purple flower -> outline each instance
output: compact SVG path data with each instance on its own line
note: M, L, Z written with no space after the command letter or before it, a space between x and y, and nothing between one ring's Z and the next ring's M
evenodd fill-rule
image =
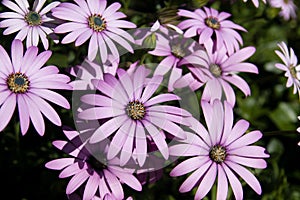
M3 47L0 44L0 106L0 132L6 127L14 112L16 105L18 105L19 117L22 135L25 135L29 127L30 120L31 120L37 132L42 136L45 131L45 126L42 114L58 127L62 124L59 116L49 103L47 103L44 99L63 107L69 110L70 106L67 100L59 94L48 89L64 89L68 90L73 88L67 84L71 79L67 76L62 74L58 74L59 70L56 66L50 66L42 67L48 60L51 55L51 51L45 51L39 54L38 53L38 48L34 46L29 47L23 57L23 45L21 41L16 39L12 42L11 51L11 59Z
M285 19L283 20L289 20L291 18L297 18L297 16L296 12L297 8L293 0L269 0L269 2L271 6L276 8L280 8L281 10L279 14Z
M136 28L136 25L130 22L119 19L126 17L124 13L116 11L121 7L121 3L114 3L106 8L107 2L106 0L88 0L87 2L83 0L75 0L76 4L70 3L62 3L57 7L52 10L54 16L60 19L70 21L65 23L64 23L55 28L55 33L68 33L62 40L62 44L70 43L75 41L75 46L79 46L86 42L89 38L88 57L90 61L94 60L99 49L102 62L105 63L109 52L113 55L114 59L119 58L119 53L117 48L115 42L122 46L130 52L133 53L133 49L125 38L134 44L134 38L127 32L120 28Z
M112 56L109 56L107 62L104 64L99 64L95 62L93 62L87 59L80 65L75 66L68 69L69 73L77 79L69 83L73 88L75 90L85 90L89 89L91 90L95 90L95 86L91 83L94 78L103 80L103 74L105 73L109 73L113 75L115 75L118 67L119 62L118 58L117 60L111 60Z
M164 75L171 71L169 76L168 87L169 92L174 90L173 85L182 75L182 69L179 64L181 60L182 60L189 55L195 50L197 44L198 44L198 49L200 49L200 45L193 40L191 39L183 38L183 35L171 29L168 29L162 26L161 25L160 31L156 33L157 38L156 42L156 46L154 50L149 52L152 55L165 57L158 65L154 71L154 75Z
M132 156L134 151L140 166L144 165L147 154L147 137L151 138L165 159L168 159L169 154L164 132L165 131L179 138L185 138L185 133L181 127L176 124L190 125L185 122L185 117L190 117L190 113L178 107L167 105L157 105L157 104L180 99L177 95L171 94L162 94L152 97L155 92L163 80L163 76L154 76L151 78L146 78L150 72L143 66L139 66L131 74L120 68L117 71L118 79L110 74L104 74L104 80L93 80L94 85L102 94L89 94L82 96L81 101L94 106L93 108L84 110L79 114L79 118L89 120L107 119L107 122L103 123L94 133L90 140L92 144L103 140L109 137L114 133L111 144L108 150L108 159L112 159L121 151L120 159L121 165L125 165Z
M257 7L258 9L259 5L259 0L252 0L252 1L256 8ZM265 3L266 5L266 0L262 0L264 4ZM244 0L242 1L246 2L249 0Z
M173 87L184 87L194 83L195 79L202 84L206 84L204 90L202 94L202 100L208 100L221 99L224 91L226 100L233 106L236 100L234 91L229 83L233 84L241 90L246 96L250 94L250 89L248 85L237 73L242 72L258 73L258 68L252 63L241 62L247 59L254 54L256 48L252 47L246 47L239 50L230 56L227 56L225 48L218 49L215 51L213 51L213 45L207 43L206 46L207 51L197 51L193 54L187 57L183 60L181 64L188 64L188 69L191 71L192 75L188 73L188 74L184 76L175 83Z
M35 0L33 7L30 11L29 4L27 0L16 0L17 5L11 1L7 0L3 0L2 4L15 12L6 12L0 13L0 18L4 18L7 19L0 22L0 28L7 28L3 33L4 35L8 35L13 33L18 32L15 39L20 39L22 42L27 36L26 42L27 48L31 46L37 46L39 42L39 37L42 42L45 49L47 50L49 46L49 42L48 41L47 36L53 33L52 29L46 25L49 22L53 21L53 19L48 17L47 14L53 8L59 5L60 3L56 1L52 2L42 9L43 5L45 4L46 0Z
M236 30L247 31L242 27L232 22L233 21L226 20L231 14L224 12L219 13L216 9L204 7L204 11L201 9L197 9L193 12L187 10L179 9L178 15L192 19L185 20L178 24L178 27L183 30L187 29L184 34L184 36L189 38L194 36L199 35L199 43L202 44L206 43L208 40L212 40L212 37L216 37L217 49L220 49L224 44L229 54L232 54L234 51L239 49L239 42L242 46L243 41L240 35Z
M79 198L84 200L97 199L109 199L124 200L124 192L122 186L123 183L138 191L142 190L141 184L133 174L134 170L122 168L118 166L119 160L116 158L110 160L106 158L107 141L104 141L100 144L93 144L88 143L88 140L84 140L82 134L90 134L90 132L80 133L80 135L77 131L69 130L63 130L69 141L54 141L53 145L71 156L72 157L61 158L48 162L45 166L50 169L57 170L62 170L59 177L62 178L72 177L67 186L66 190L66 194L69 195L73 193L82 186L84 188L83 197Z
M176 166L170 173L171 176L181 176L188 173L192 174L184 181L179 190L181 192L187 192L196 186L198 188L195 195L195 199L201 199L205 197L212 187L215 182L217 182L217 200L226 199L228 190L228 185L230 185L234 194L236 199L243 199L243 191L241 182L237 176L241 177L257 194L261 194L261 187L259 182L253 174L247 169L248 167L262 169L266 168L267 164L263 158L269 157L264 148L259 146L251 145L257 141L262 137L262 133L256 130L245 134L249 126L248 122L244 120L239 120L233 127L233 108L225 101L223 106L220 100L216 100L211 104L203 100L202 106L206 124L208 129L195 119L192 119L192 130L196 133L188 133L187 139L176 145L170 147L170 155L179 156L189 156L191 157Z
M283 62L285 64L277 63L274 66L281 70L285 71L285 76L288 78L287 81L286 87L289 87L294 86L293 91L294 94L298 93L300 99L300 65L297 64L298 60L296 55L295 54L293 49L291 48L290 47L290 52L287 46L284 42L280 42L278 45L281 51L275 50L275 52L280 58Z

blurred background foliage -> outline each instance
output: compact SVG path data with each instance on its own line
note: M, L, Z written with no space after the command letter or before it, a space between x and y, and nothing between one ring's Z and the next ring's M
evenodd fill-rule
M266 147L271 156L267 161L269 166L264 170L252 170L258 178L262 186L263 192L261 196L257 195L248 185L244 185L244 199L281 200L300 200L300 147L296 145L300 139L300 134L295 131L300 124L297 118L300 114L300 109L298 95L292 93L292 88L285 88L286 80L283 73L275 68L274 63L281 62L273 50L278 49L277 42L284 41L295 50L296 55L300 57L300 16L296 19L286 21L277 14L280 10L261 3L257 10L250 0L246 3L241 0L220 0L216 1L198 0L187 1L179 0L145 0L141 1L131 0L121 0L122 10L132 22L136 23L138 27L149 27L158 19L163 23L171 23L176 24L180 19L175 16L177 8L192 9L198 8L206 4L220 11L225 11L232 14L231 20L244 27L249 31L241 34L244 40L244 46L256 46L256 53L248 60L258 66L259 75L242 74L250 86L252 93L250 97L245 97L240 91L236 89L237 103L234 109L235 115L235 120L243 118L249 121L251 125L250 129L257 129L262 131L264 135L258 144ZM69 179L58 179L58 172L49 170L44 167L45 163L53 159L66 156L52 146L51 141L65 139L61 127L57 127L46 120L46 136L40 137L31 126L26 135L22 136L19 130L17 112L9 125L0 135L0 175L2 182L0 189L2 199L22 200L51 200L56 199L61 200L66 199L65 190ZM185 194L179 194L178 188L186 177L172 178L168 175L175 163L163 169L165 174L157 183L145 185L141 194L125 187L127 196L132 195L135 199L152 200L157 199L166 200L193 199L195 190ZM87 44L76 48L74 44L62 45L51 42L50 49L53 53L47 64L53 64L59 67L62 73L66 73L66 68L81 63L87 54ZM147 51L138 51L134 54L124 54L121 59L125 67L144 56L144 63L151 62L156 64L159 59L149 55L144 55ZM62 110L60 107L53 105L60 115L64 125L74 127L73 117L71 111ZM15 34L4 36L0 29L1 37L0 43L8 52ZM59 91L71 101L72 91ZM215 187L205 199L214 199ZM7 11L5 7L1 5L0 12ZM295 0L296 5L300 8L300 2ZM227 199L234 199L233 195L229 195Z

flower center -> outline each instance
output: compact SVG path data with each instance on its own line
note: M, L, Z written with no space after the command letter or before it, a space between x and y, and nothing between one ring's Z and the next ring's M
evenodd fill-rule
M97 32L100 32L106 29L106 22L104 18L103 19L101 15L93 14L95 15L90 16L88 19L88 23L90 28Z
M25 20L28 24L28 25L32 26L36 26L41 25L42 22L41 17L38 13L34 11L30 11L29 13L25 15Z
M180 45L175 45L171 47L172 54L176 57L179 58L183 58L185 55L185 53L182 49Z
M210 27L214 29L219 29L220 27L220 23L216 17L213 17L211 16L205 19L205 24Z
M27 76L22 73L18 72L19 73L13 73L8 76L7 80L7 84L10 90L15 93L26 93L28 91L30 83Z
M220 66L216 64L211 64L209 67L210 72L217 78L221 76L222 74L222 70Z
M295 79L299 79L297 77L297 74L296 67L292 65L291 65L288 67L292 77Z
M128 104L126 109L128 116L135 120L139 120L143 119L143 116L144 118L146 112L145 108L143 104L137 100L135 101L133 101Z
M225 160L226 156L226 149L223 147L219 145L214 145L216 146L212 147L209 153L210 158L215 162L219 164L220 163L221 163Z

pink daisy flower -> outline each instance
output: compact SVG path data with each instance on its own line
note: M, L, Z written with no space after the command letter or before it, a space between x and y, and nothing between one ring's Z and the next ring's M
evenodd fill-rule
M115 43L117 43L133 54L133 49L128 41L133 43L135 42L132 36L127 32L120 28L136 28L136 25L130 22L120 19L126 17L124 13L116 11L120 9L121 4L116 2L106 8L107 2L106 0L75 0L76 4L70 3L62 3L57 7L52 10L54 16L60 19L70 21L65 23L64 23L55 28L54 33L69 33L63 38L62 43L65 44L70 43L75 41L75 46L79 46L86 42L89 38L88 59L92 61L94 60L99 49L102 62L105 63L108 57L108 51L113 55L115 59L119 58L119 53Z
M259 0L252 0L252 1L256 8L257 7L258 9L259 5ZM262 0L264 4L265 3L266 5L266 0ZM242 1L246 2L249 0L244 0Z
M0 22L0 28L6 28L3 33L4 35L8 35L13 33L18 32L15 39L20 39L22 42L26 37L26 42L27 48L31 46L37 46L39 42L39 39L41 39L43 46L47 50L49 46L49 42L47 36L53 33L53 29L48 26L47 27L47 23L53 21L53 19L47 16L50 10L60 4L60 2L55 1L49 4L44 8L42 8L47 0L35 0L32 9L29 9L29 4L27 0L16 0L16 4L9 0L3 0L2 3L4 5L15 12L6 12L0 13L0 18L4 18L6 19Z
M168 29L162 26L161 25L160 31L156 33L157 38L156 42L156 46L154 50L149 52L151 54L157 56L165 57L158 65L155 69L154 75L165 75L170 71L169 79L168 84L168 91L174 91L173 85L182 75L182 69L179 64L181 60L182 60L196 50L196 44L198 44L198 49L200 49L200 45L193 40L188 38L183 38L183 35L171 29Z
M33 124L37 132L42 136L45 131L45 126L42 114L57 126L61 126L61 121L59 116L49 103L48 104L44 99L63 107L67 109L71 108L68 102L64 97L57 93L48 89L60 89L69 90L73 88L67 84L71 79L67 76L62 74L58 74L59 71L57 67L51 66L42 67L48 60L51 55L51 51L45 51L39 54L38 53L38 48L34 46L29 47L23 56L23 43L19 40L13 40L11 48L11 58L0 44L0 105L0 132L6 127L14 112L16 105L18 105L19 117L22 135L25 135L29 127L30 119Z
M285 19L283 20L289 20L291 18L296 18L297 16L296 12L297 8L293 0L269 0L269 2L271 6L276 8L280 8L281 10L279 14Z
M259 182L255 176L247 169L248 167L262 169L267 168L267 162L262 158L267 158L270 156L265 152L265 148L259 146L251 145L259 140L263 136L260 131L253 131L245 133L249 126L248 122L244 120L239 120L233 127L233 111L231 105L225 101L223 106L220 100L216 100L211 104L204 101L202 105L204 115L208 130L199 122L195 119L192 119L192 130L196 133L188 133L187 139L176 145L170 147L170 155L179 156L187 156L191 157L177 165L170 173L171 176L175 177L190 173L189 177L183 182L179 189L180 192L187 192L191 190L195 187L198 187L194 199L197 200L203 199L211 189L214 183L217 182L217 200L226 199L229 185L231 186L235 198L239 200L243 199L243 191L241 182L237 176L241 177L257 194L261 194L262 190Z
M289 87L294 86L293 91L294 94L298 93L300 99L300 65L297 64L298 60L296 55L295 54L293 49L292 48L288 49L287 45L283 42L280 42L278 45L281 51L275 50L275 52L280 58L282 60L283 64L280 63L276 63L275 66L276 67L281 70L284 71L285 71L285 75L287 78L287 82L286 87Z
M189 73L178 80L174 85L174 87L182 88L191 84L195 84L195 80L206 85L202 94L202 100L211 101L215 99L222 99L222 95L225 94L225 98L233 107L236 100L235 94L233 89L229 83L233 84L237 87L247 96L251 94L250 88L246 82L246 81L236 74L240 72L259 73L257 68L253 63L241 62L247 59L253 55L255 51L255 47L246 47L239 50L230 56L227 55L225 48L218 49L215 51L213 51L213 45L206 43L206 51L197 51L193 54L185 58L180 64L187 64L188 69L190 70L192 74Z
M187 10L179 9L178 15L185 17L190 18L190 19L185 20L178 24L178 27L183 30L187 29L184 34L184 36L189 38L194 36L199 35L199 43L202 44L209 40L216 39L217 47L215 48L220 49L224 44L229 54L232 54L234 51L239 49L239 44L243 44L242 38L236 30L247 31L242 27L226 19L231 16L229 13L223 12L219 13L216 9L204 7L204 10L200 9L197 9L193 12Z
M172 94L162 94L152 97L155 92L163 80L163 76L154 76L151 78L146 78L150 72L144 66L140 66L131 74L120 68L117 71L118 79L110 74L104 74L104 80L93 80L94 85L102 94L89 94L82 96L81 101L87 104L96 106L92 108L84 110L78 115L80 119L91 120L107 119L107 121L100 126L91 137L90 142L93 143L99 142L111 136L112 140L111 144L108 150L108 159L113 159L121 150L120 157L121 165L125 165L133 155L136 157L140 166L144 165L147 155L147 136L154 142L164 158L168 159L169 155L167 143L165 139L164 131L165 131L179 138L185 138L185 133L181 127L176 124L190 125L186 122L185 117L191 117L190 113L178 107L167 105L159 105L157 104L175 100L180 100L179 96Z
M106 158L106 150L108 145L108 141L104 141L100 144L93 144L88 143L88 140L83 140L83 137L88 138L91 132L81 133L80 134L76 131L70 130L64 130L64 134L68 137L68 141L63 141L61 140L52 142L54 146L59 149L70 155L70 157L55 159L45 164L46 168L56 170L62 170L59 177L62 178L72 177L67 186L66 193L69 196L82 187L84 188L83 195L80 199L86 200L95 199L103 199L107 200L109 199L124 200L124 192L121 184L125 184L138 191L142 191L142 187L138 179L133 174L133 170L119 167L119 160L116 158L110 160ZM83 134L87 134L87 136L83 136Z

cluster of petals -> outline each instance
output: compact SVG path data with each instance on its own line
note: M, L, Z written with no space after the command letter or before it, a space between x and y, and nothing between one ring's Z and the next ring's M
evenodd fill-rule
M203 100L202 106L207 129L197 120L191 118L192 122L191 128L193 132L187 132L187 139L183 140L179 143L170 147L170 155L177 156L182 156L191 157L178 164L169 174L174 177L190 174L186 180L182 184L179 189L180 192L186 192L190 191L195 187L199 187L196 191L194 199L200 200L204 198L211 189L215 182L217 183L216 200L226 199L229 185L231 186L235 199L239 200L243 199L243 191L241 182L238 176L242 178L257 194L261 194L262 190L259 182L255 176L249 171L248 167L252 168L263 169L267 167L267 163L264 159L270 156L265 152L265 148L251 144L255 143L262 137L262 133L257 130L245 133L249 127L249 123L242 119L233 124L234 117L231 105L225 101L224 106L220 100L216 100L210 103Z
M82 198L78 197L78 199L89 200L93 199L110 200L108 199L120 200L124 200L124 193L122 185L123 183L138 191L142 191L142 187L138 179L133 174L133 170L119 167L119 159L115 158L109 160L106 158L108 141L104 141L100 144L93 145L87 142L90 135L90 131L80 133L70 129L65 129L64 132L69 141L58 140L53 142L53 145L57 148L63 151L71 157L60 158L47 162L45 166L50 169L55 170L62 170L58 177L63 178L72 177L69 182L66 189L67 195L72 196L77 191L83 188Z
M269 2L272 7L279 8L281 9L279 15L283 17L286 21L291 19L292 18L297 18L297 14L296 13L297 7L294 2L294 0L269 0Z
M225 46L229 54L232 54L234 51L239 49L240 45L243 45L243 41L241 35L235 30L246 31L244 28L237 24L236 24L229 20L226 19L231 16L229 13L223 12L219 13L216 9L204 7L204 9L196 9L194 12L182 9L179 9L178 15L183 17L190 18L182 21L178 25L179 29L186 30L183 36L190 38L190 37L199 36L199 43L204 45L207 41L211 41L216 37L216 48L219 49Z
M229 83L233 84L243 92L247 96L251 94L250 88L246 81L240 77L237 73L241 72L258 73L258 69L253 63L242 62L247 59L253 55L255 51L255 47L246 47L241 49L237 51L232 55L228 56L225 48L222 48L214 50L212 43L207 43L206 50L200 50L195 52L181 61L182 64L186 64L191 73L185 75L177 81L175 82L174 87L180 88L187 86L195 86L195 80L205 85L202 95L203 100L211 101L215 99L223 99L222 95L225 94L225 99L233 106L236 100L235 93L233 89ZM193 89L198 89L196 88L190 88Z
M77 79L73 80L75 81L70 82L70 84L73 88L75 90L95 90L95 88L92 82L93 79L99 79L103 80L103 77L104 73L108 73L113 75L114 76L116 75L116 71L118 67L119 62L118 59L114 59L112 58L114 57L110 56L105 64L100 64L94 61L89 61L91 60L86 59L79 65L77 65L73 67L68 68L68 72Z
M99 142L109 137L113 138L108 150L108 159L114 158L120 153L120 159L121 165L125 165L133 156L137 158L137 161L140 166L144 165L147 155L147 138L154 142L164 158L168 159L169 155L168 146L165 138L164 131L178 138L185 138L185 133L179 125L190 125L184 120L192 115L183 109L174 106L166 105L158 105L161 103L181 100L177 95L168 93L156 95L152 97L162 82L163 77L159 75L147 78L151 71L142 66L136 66L134 69L130 68L131 72L126 71L120 68L117 71L117 77L105 73L102 81L96 79L92 81L95 87L102 94L87 94L81 97L81 102L94 106L79 113L78 117L84 120L93 120L106 119L107 121L100 126L91 137L90 142L95 143Z
M61 122L60 117L50 104L45 99L64 108L69 109L70 107L69 102L61 95L49 89L56 89L69 90L73 88L67 83L71 80L69 77L63 74L59 74L59 69L55 66L52 65L43 67L50 57L52 53L48 50L38 54L38 48L34 46L29 47L24 54L22 41L16 39L12 42L11 51L11 59L3 47L0 45L0 107L0 131L2 131L8 124L14 112L16 105L18 105L19 117L22 135L26 134L31 120L37 132L41 135L43 135L45 131L45 124L42 114L56 125L60 126Z
M120 54L117 48L116 44L120 45L133 54L133 49L129 42L135 42L132 36L121 28L136 28L135 24L131 22L123 20L121 19L127 16L123 13L118 11L122 5L117 2L113 3L107 7L107 0L74 0L77 4L66 2L62 3L57 7L52 10L53 16L59 19L67 21L56 27L54 31L55 33L62 34L68 33L62 40L63 44L71 43L75 41L75 46L80 46L89 40L88 51L88 59L92 61L96 58L98 51L100 52L100 56L102 63L106 62L110 53L115 59L119 58Z
M13 33L18 32L15 39L20 39L22 42L26 37L26 43L27 47L32 46L38 46L40 38L46 51L49 46L49 42L47 36L53 34L53 28L48 24L54 20L46 15L54 8L60 4L60 2L55 1L49 4L43 8L44 4L45 4L46 0L35 0L32 9L29 9L29 4L27 0L16 0L16 3L9 0L3 0L1 3L14 12L6 12L0 13L0 18L6 19L0 22L0 28L6 28L3 33L4 35L8 35Z
M283 71L285 71L285 75L287 79L286 87L290 87L293 86L293 92L294 94L298 93L300 99L300 65L298 65L298 60L292 48L288 49L287 45L283 42L279 42L278 47L280 48L280 52L279 50L275 50L275 52L282 61L284 63L277 63L276 62L275 67Z

